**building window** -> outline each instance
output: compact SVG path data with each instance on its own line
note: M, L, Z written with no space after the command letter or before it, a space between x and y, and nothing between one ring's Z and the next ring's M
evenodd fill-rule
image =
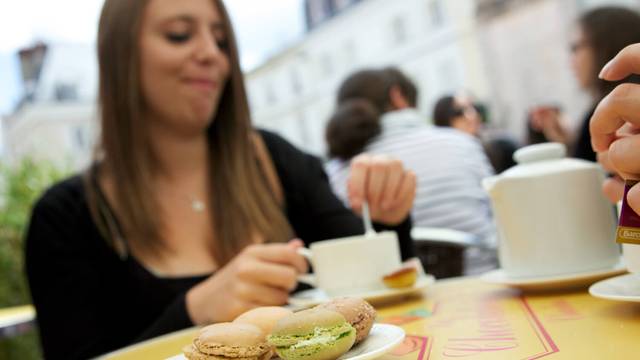
M407 35L406 24L402 16L398 15L398 16L394 17L391 23L391 27L392 41L395 44L401 44L407 41Z
M313 27L327 19L331 16L331 9L329 1L325 0L310 0L308 4L308 11L310 23L311 27Z
M78 100L77 90L75 84L59 83L55 85L54 95L56 100L60 102Z
M427 4L427 13L429 24L433 27L441 27L444 23L444 12L443 5L441 0L430 0Z

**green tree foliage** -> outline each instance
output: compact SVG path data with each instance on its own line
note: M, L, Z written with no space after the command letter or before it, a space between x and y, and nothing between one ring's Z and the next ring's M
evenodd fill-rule
M48 162L40 162L30 159L26 159L14 166L0 165L0 308L29 304L31 302L24 270L23 243L27 228L32 206L45 189L69 173L68 169L61 169ZM37 359L42 358L35 329L24 334L5 339L0 339L0 359Z

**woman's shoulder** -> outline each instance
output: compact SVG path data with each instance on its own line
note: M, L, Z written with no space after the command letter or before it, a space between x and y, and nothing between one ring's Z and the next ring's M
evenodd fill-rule
M266 130L260 129L258 131L262 138L269 152L276 167L289 167L287 168L302 166L310 161L312 162L319 161L317 157L307 153L297 147L276 133Z
M301 152L295 146L281 136L273 132L267 130L261 129L257 129L258 132L262 138L266 146L270 153L287 152Z
M50 186L41 196L34 205L34 209L53 211L75 212L82 208L86 203L84 188L83 177L81 174L75 174Z

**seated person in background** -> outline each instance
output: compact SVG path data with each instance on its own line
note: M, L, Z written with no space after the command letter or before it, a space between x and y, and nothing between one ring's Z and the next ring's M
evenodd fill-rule
M296 287L296 275L307 271L306 261L295 250L301 246L324 239L363 234L362 220L333 194L319 159L300 151L275 134L259 131L252 128L232 27L221 0L153 1L105 0L97 36L100 77L101 144L94 163L85 174L72 177L50 188L34 206L26 241L26 267L45 359L85 359L146 339L191 326L228 321L247 310L262 305L285 305L290 291ZM358 213L366 199L377 227L397 230L403 259L413 256L409 211L415 194L415 178L399 162L373 156L355 162L349 185L350 206ZM379 196L388 200L383 209L377 204ZM381 181L386 178L403 179L394 183Z
M433 119L434 125L441 127L451 127L475 137L479 137L482 124L481 117L476 108L469 97L464 95L453 96L447 95L440 98L435 104L433 112Z
M443 128L450 127L478 138L482 138L482 145L486 155L492 166L495 173L501 173L516 164L512 157L519 144L508 135L495 133L491 134L481 134L482 124L487 120L483 118L483 112L486 116L486 108L480 104L474 104L469 96L461 94L455 96L451 95L442 96L436 103L433 112L433 119L435 125ZM479 109L485 111L480 112Z
M462 231L475 234L481 243L493 244L494 226L489 198L480 183L483 178L492 175L492 169L478 139L455 129L430 126L416 108L417 90L414 84L396 68L362 70L350 75L340 86L337 97L337 107L327 126L326 135L330 160L325 167L335 192L346 202L349 196L344 190L350 171L350 160L362 152L370 154L388 154L402 161L407 168L416 174L418 186L412 216L415 226L444 228ZM386 181L393 184L401 179L389 176Z
M562 114L558 111L547 110L534 112L534 121L544 127L543 131L548 140L565 143L569 148L569 152L573 157L596 162L596 155L591 147L589 131L589 120L593 114L596 104L612 91L619 82L609 82L598 77L599 70L620 51L628 45L640 42L640 13L628 8L611 6L593 9L583 14L578 20L572 36L571 51L571 64L576 78L581 89L591 96L591 104L579 126L578 132L574 134L564 128L561 119ZM639 83L640 78L635 76L627 81Z
M640 84L620 84L599 103L590 122L590 130L593 149L597 153L599 162L608 170L616 175L606 180L603 189L606 196L615 204L623 198L624 184L623 179L640 179ZM601 70L600 76L602 80L618 82L632 74L640 75L640 44L635 44L625 48ZM627 201L629 205L635 212L640 214L640 183L633 186L627 194Z

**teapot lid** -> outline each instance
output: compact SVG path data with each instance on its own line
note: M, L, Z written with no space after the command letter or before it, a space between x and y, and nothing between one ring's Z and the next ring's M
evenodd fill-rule
M513 158L518 164L526 164L541 161L559 159L563 158L567 155L567 150L565 145L561 143L542 143L524 147L524 148L519 149L514 153Z
M560 143L544 143L527 146L514 152L514 160L519 164L507 170L499 176L509 178L518 178L534 176L542 176L550 174L565 173L580 169L588 169L599 168L598 164L579 159L566 158L567 149L565 145Z

